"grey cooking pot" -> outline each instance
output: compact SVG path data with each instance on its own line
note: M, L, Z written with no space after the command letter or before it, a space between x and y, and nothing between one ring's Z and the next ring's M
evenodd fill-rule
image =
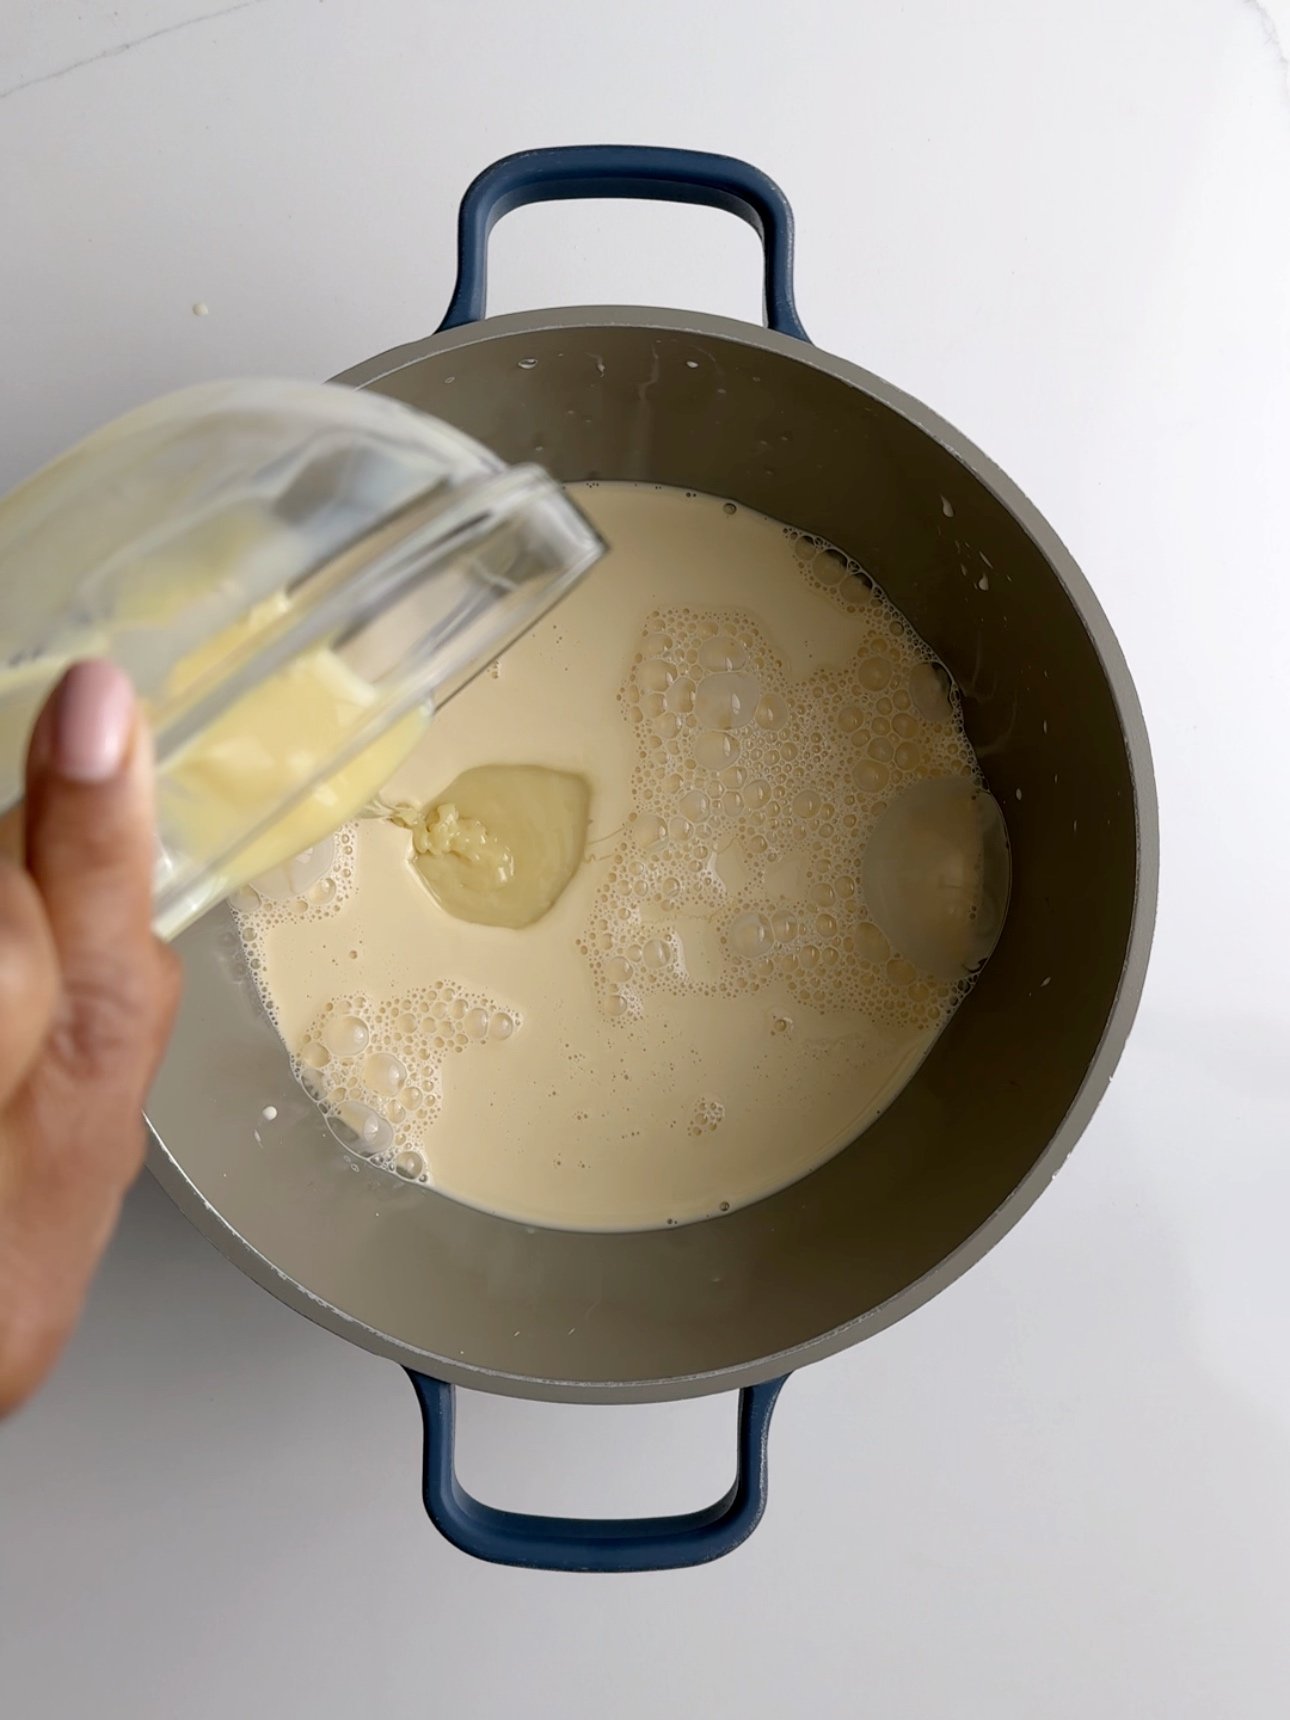
M909 1086L859 1141L802 1181L751 1207L711 1221L655 1232L605 1236L526 1227L404 1184L342 1152L293 1078L283 1046L256 999L228 911L215 912L182 939L189 984L174 1043L150 1104L156 1174L196 1225L250 1275L309 1318L410 1369L425 1414L425 1501L434 1521L463 1549L502 1562L571 1569L645 1569L695 1563L731 1549L754 1527L764 1505L766 1428L775 1393L787 1372L874 1334L930 1298L986 1253L1047 1185L1093 1112L1123 1046L1143 983L1156 895L1157 828L1148 744L1135 692L1110 627L1078 568L1043 518L985 456L928 409L865 371L809 345L791 291L791 216L778 188L746 164L720 157L654 149L588 148L532 152L496 164L462 202L458 288L439 333L350 370L337 380L375 389L458 425L511 461L537 458L560 478L653 481L731 498L834 543L869 571L942 658L962 691L969 733L1010 826L1015 885L1003 938L975 988ZM452 1385L539 1399L630 1403L740 1388L739 1475L729 1495L706 1512L653 1522L562 1522L495 1511L466 1496L452 1474ZM484 320L484 247L497 216L524 202L595 195L712 203L747 218L764 238L768 329L701 314L627 307L562 308Z

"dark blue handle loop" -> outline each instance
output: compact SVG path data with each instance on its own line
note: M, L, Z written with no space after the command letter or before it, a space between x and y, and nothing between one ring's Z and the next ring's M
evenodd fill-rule
M461 1486L454 1469L455 1399L454 1386L408 1370L422 1409L424 1428L423 1494L427 1513L438 1530L461 1551L490 1563L536 1569L601 1573L670 1570L703 1564L733 1551L753 1532L765 1510L767 1486L767 1447L771 1414L785 1378L742 1389L739 1395L737 1476L729 1492L711 1507L689 1513L649 1519L565 1519L518 1513L484 1505Z
M793 298L793 215L785 195L769 177L743 160L709 153L655 147L602 145L551 148L518 153L499 160L478 176L463 196L458 220L458 273L453 295L440 327L442 331L483 319L486 305L488 237L497 221L512 209L536 202L589 198L622 198L671 201L717 207L739 216L755 229L763 243L765 317L769 328L807 341Z

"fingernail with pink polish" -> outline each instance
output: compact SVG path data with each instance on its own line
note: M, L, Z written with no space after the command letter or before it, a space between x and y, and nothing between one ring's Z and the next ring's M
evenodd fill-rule
M127 754L134 725L135 697L129 678L114 664L105 660L91 660L72 665L59 684L54 700L52 764L62 776L85 785L106 782L120 770Z

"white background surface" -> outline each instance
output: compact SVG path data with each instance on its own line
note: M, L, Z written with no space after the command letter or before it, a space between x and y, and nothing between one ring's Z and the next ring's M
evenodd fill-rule
M795 4L597 0L124 0L119 6L4 0L0 35L0 484L8 484L105 416L186 380L256 371L321 376L432 328L449 294L454 203L473 172L508 149L564 141L660 141L745 154L780 178L799 213L799 306L813 337L924 398L986 448L1048 514L1098 589L1139 682L1160 773L1163 873L1157 951L1137 1029L1109 1097L1056 1185L986 1262L915 1317L790 1383L772 1437L772 1505L761 1531L733 1560L680 1576L572 1580L487 1569L453 1554L422 1518L415 1404L402 1374L290 1314L211 1252L151 1185L137 1190L79 1338L43 1397L0 1433L0 1707L15 1720L299 1715L874 1716L881 1720L1272 1720L1290 1711L1290 1134L1286 508L1290 448L1290 7L1239 0L795 0ZM720 1490L730 1463L729 1403L580 1411L475 1399L463 1417L465 1478L503 1504L620 1512L696 1504ZM530 209L498 231L493 308L621 299L758 314L755 242L714 213L627 205Z

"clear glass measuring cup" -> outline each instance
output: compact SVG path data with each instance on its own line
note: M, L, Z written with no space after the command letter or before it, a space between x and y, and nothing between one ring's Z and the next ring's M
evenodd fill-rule
M90 655L109 655L132 675L153 729L159 775L155 925L169 938L232 890L322 838L370 799L422 733L432 713L544 614L602 553L597 535L550 477L535 467L508 467L467 436L395 402L333 385L259 381L199 385L136 410L99 431L0 501L0 811L21 801L25 742L38 707L68 663Z

